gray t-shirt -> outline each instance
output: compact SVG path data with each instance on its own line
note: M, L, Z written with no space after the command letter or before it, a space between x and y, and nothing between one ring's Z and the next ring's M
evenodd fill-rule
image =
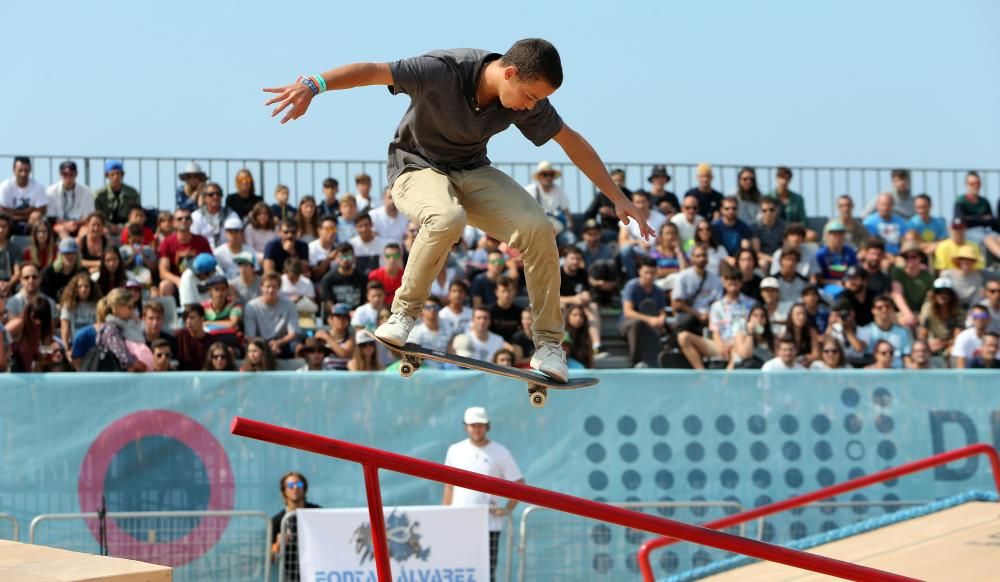
M422 56L397 61L389 64L393 80L388 89L394 95L404 93L410 96L411 102L389 146L387 170L389 185L406 169L434 168L443 171L466 170L488 165L487 142L492 136L505 130L513 124L536 146L542 146L562 129L563 121L547 99L539 100L531 110L517 111L505 108L497 101L481 109L476 107L475 96L479 78L484 66L502 55L477 49L452 49L432 52Z
M260 337L266 340L276 339L285 336L289 331L293 331L297 334L301 334L295 304L286 298L279 296L277 304L271 306L267 305L262 297L251 300L246 306L243 317L245 333L246 337Z
M29 301L23 290L22 290L9 299L6 305L9 316L14 317L21 316ZM53 320L58 320L60 312L58 307L55 301L48 297L40 294L49 304L50 308L51 316Z
M693 267L689 267L680 272L674 287L673 297L684 301L700 313L707 313L715 300L722 296L723 289L720 277L711 271L706 271L704 278L704 284L702 284L703 277L698 274Z

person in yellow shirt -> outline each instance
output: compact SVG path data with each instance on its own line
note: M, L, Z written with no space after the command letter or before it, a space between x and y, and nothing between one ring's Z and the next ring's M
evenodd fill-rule
M939 272L952 268L954 259L962 248L968 247L972 250L976 258L974 270L981 270L985 268L985 260L977 244L967 241L965 237L966 224L963 218L956 218L951 222L950 237L937 244L934 253L934 269Z

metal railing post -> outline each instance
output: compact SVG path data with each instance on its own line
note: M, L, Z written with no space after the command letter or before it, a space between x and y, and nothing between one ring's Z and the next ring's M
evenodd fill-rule
M377 466L370 464L363 464L363 469L371 527L371 534L376 565L379 580L391 581L391 570L386 536L386 532Z

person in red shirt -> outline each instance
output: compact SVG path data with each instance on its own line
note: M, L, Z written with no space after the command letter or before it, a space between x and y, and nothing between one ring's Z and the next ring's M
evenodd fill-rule
M383 285L386 295L386 303L391 304L396 290L401 286L403 273L401 246L393 242L385 245L383 253L383 266L371 271L368 276L368 279L378 281Z
M178 209L174 213L174 231L163 240L158 250L159 259L160 287L160 296L174 296L180 281L180 276L183 270L187 268L188 262L201 253L212 253L212 248L205 237L191 233L192 218L190 210Z
M145 210L140 205L132 205L129 209L127 223L123 226L120 239L121 244L128 244L128 227L133 224L139 225L142 229L142 245L152 245L155 240L155 233L149 227L145 226L146 218Z

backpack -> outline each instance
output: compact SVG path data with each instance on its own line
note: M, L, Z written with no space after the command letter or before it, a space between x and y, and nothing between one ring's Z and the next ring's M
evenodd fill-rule
M82 361L80 368L80 372L122 372L123 368L117 357L108 349L102 346L96 346L87 352Z

